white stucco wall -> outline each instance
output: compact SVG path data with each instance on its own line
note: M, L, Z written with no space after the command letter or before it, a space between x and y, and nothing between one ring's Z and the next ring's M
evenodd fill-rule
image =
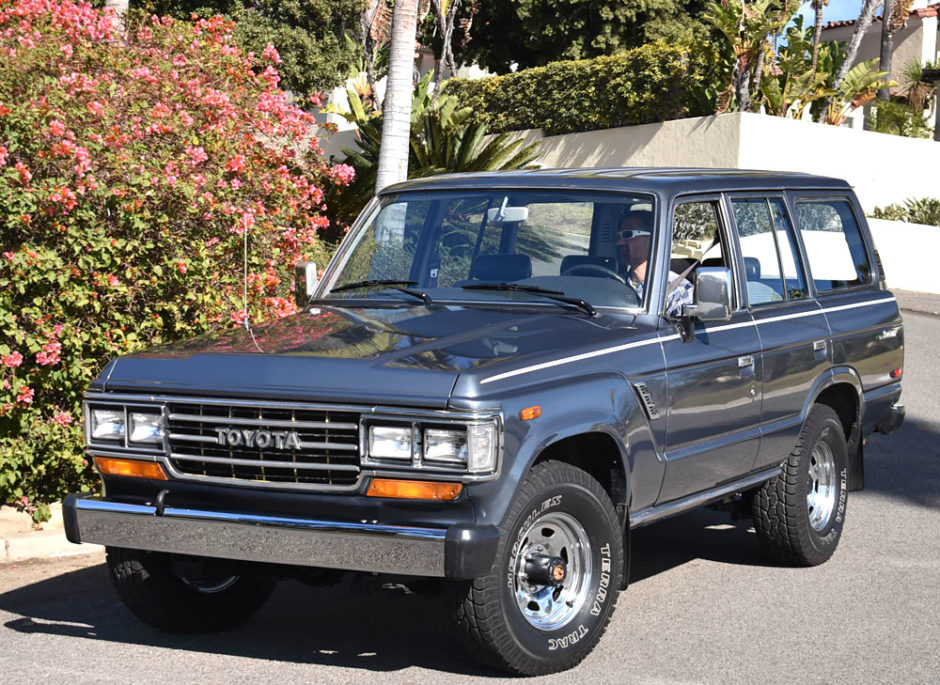
M867 131L754 114L737 114L742 117L738 167L747 168L796 171L843 178L853 185L866 211L912 197L940 197L940 143Z
M654 124L542 138L542 152L537 162L545 167L620 166L695 166L713 168L744 168L811 173L846 179L854 186L866 211L912 197L940 196L940 143L750 113L735 113L718 116L694 118ZM522 133L527 140L539 139L538 130Z
M547 137L542 140L542 152L537 162L545 167L563 167L676 166L735 167L738 160L738 122L733 115L719 117L691 118L644 125ZM527 143L541 138L539 130L524 133Z
M940 252L940 227L875 219L868 219L872 235L883 264L889 288L940 294L940 281L937 277L936 259Z

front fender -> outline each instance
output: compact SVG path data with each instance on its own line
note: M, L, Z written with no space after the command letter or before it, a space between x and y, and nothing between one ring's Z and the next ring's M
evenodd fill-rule
M563 440L580 435L604 435L610 438L618 453L626 488L626 505L632 508L637 503L652 502L658 494L664 471L664 463L657 455L652 431L636 396L626 378L617 372L601 372L580 377L566 378L564 383L526 388L523 394L500 397L504 420L504 433L502 463L499 477L493 481L475 484L467 488L476 510L478 523L499 525L503 522L518 486L539 457L546 449ZM520 417L520 410L536 404L542 409L538 419L523 421Z

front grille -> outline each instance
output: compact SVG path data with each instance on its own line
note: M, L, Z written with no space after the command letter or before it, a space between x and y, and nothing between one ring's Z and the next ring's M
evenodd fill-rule
M171 465L181 474L260 483L318 486L350 486L358 481L360 472L359 455L359 413L315 408L187 403L171 402L168 406L168 435ZM224 434L220 441L220 429Z

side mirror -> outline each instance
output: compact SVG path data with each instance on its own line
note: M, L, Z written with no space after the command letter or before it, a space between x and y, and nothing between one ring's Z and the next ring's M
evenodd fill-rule
M693 336L693 319L705 322L712 321L726 321L731 318L732 304L732 275L731 270L725 267L699 267L696 272L696 283L694 293L694 304L684 306L682 311L683 329L683 340L691 340Z
M299 262L295 267L295 301L298 307L303 308L310 299L318 283L317 270L315 262Z

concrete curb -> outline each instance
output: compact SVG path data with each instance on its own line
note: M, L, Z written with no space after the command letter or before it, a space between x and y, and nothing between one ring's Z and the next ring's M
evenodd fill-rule
M101 545L76 545L66 540L60 502L49 506L52 514L51 520L42 524L42 530L32 530L33 526L31 518L28 514L17 511L11 507L0 507L0 565L34 559L45 559L88 554L103 550Z
M33 559L46 559L89 554L103 550L102 546L98 545L84 544L78 545L71 543L66 539L64 530L58 529L37 531L0 538L0 565Z
M892 290L897 300L899 306L902 310L935 316L940 316L940 295L931 293L917 292L901 290Z

